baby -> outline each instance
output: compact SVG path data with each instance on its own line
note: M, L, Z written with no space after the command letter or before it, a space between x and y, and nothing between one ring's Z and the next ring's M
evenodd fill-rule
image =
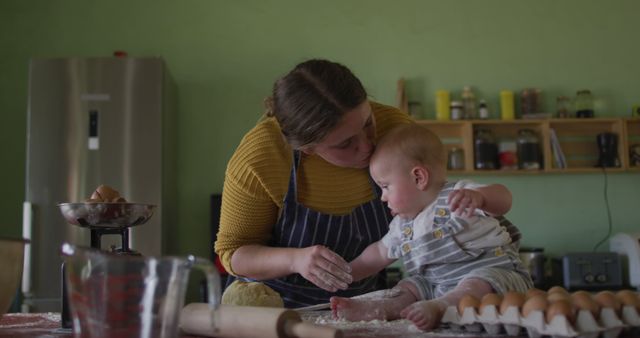
M411 124L391 130L377 145L370 164L370 174L382 190L382 201L386 202L395 216L390 224L388 233L379 241L368 246L351 264L353 280L357 281L378 272L401 257L408 276L392 289L374 293L369 297L354 299L338 297L331 297L331 307L335 317L351 320L397 319L402 317L411 321L420 329L425 330L437 327L447 306L455 305L466 293L479 298L490 292L524 291L532 287L531 277L519 259L518 252L520 234L516 227L503 217L490 215L476 208L486 210L492 199L499 199L505 196L484 196L482 186L468 181L448 182L446 178L445 150L437 135L419 125Z

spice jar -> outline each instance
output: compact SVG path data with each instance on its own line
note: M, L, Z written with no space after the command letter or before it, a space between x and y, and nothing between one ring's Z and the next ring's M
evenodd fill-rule
M489 170L498 168L498 150L496 142L492 132L488 129L481 128L481 129L476 130L474 142L475 169L485 169Z
M576 104L576 117L581 118L593 118L594 116L593 98L592 94L590 90L581 90L577 92L575 106Z
M451 101L450 109L451 119L454 120L460 120L464 118L464 112L462 103L459 101Z
M540 159L541 159L540 146L538 137L532 129L522 129L518 131L517 144L518 167L521 169L530 170L536 170L541 168Z

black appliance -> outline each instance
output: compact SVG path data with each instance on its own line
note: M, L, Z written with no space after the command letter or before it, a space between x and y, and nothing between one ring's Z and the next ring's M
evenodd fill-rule
M620 167L620 162L618 156L618 134L609 132L599 133L596 137L599 153L599 157L597 167Z

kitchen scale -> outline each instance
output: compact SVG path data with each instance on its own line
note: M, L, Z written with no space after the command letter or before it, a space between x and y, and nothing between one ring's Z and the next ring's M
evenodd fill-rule
M129 246L130 227L136 226L144 224L152 217L156 205L133 203L109 203L105 202L89 203L81 203L67 203L57 204L65 220L70 224L89 229L91 234L91 248L106 251L118 255L125 255L140 256L141 254L133 250ZM69 310L69 304L66 285L64 262L62 268L62 305L61 322L63 328L68 329L72 329L72 322ZM101 239L103 235L120 235L121 247L111 246L109 250L102 250Z

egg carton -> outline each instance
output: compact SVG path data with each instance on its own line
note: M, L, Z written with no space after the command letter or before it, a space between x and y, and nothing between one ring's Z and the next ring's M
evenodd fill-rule
M481 314L476 313L475 309L471 307L465 308L461 316L456 306L450 306L446 310L441 322L449 324L452 329L457 330L478 333L485 331L492 335L497 335L504 330L508 335L517 336L524 330L530 338L538 338L542 336L551 336L555 338L565 337L592 338L600 337L605 338L617 338L623 330L635 327L640 327L640 315L634 306L624 306L619 317L613 309L605 308L601 310L599 318L595 318L589 310L580 310L577 314L575 324L572 325L564 315L555 316L550 323L546 323L543 311L531 311L527 317L523 317L516 306L508 307L504 313L500 314L494 305L487 305Z

